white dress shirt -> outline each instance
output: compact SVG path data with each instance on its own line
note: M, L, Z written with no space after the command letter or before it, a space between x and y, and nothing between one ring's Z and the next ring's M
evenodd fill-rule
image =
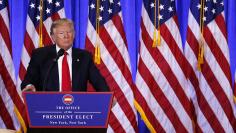
M63 54L60 58L59 56L58 62L58 66L59 78L59 90L61 93L62 89L61 87L62 83L62 60L64 56ZM67 58L68 63L69 67L70 76L71 82L72 80L72 47L70 48L66 51L64 51L68 53ZM60 49L56 44L56 48L57 54ZM72 84L72 82L70 83Z

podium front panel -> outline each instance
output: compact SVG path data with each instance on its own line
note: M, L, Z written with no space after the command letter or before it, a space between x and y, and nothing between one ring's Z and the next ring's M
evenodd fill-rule
M108 119L110 111L113 94L112 92L72 92L68 93L64 92L25 92L24 95L24 99L26 104L29 123L29 126L33 128L106 128L108 124Z

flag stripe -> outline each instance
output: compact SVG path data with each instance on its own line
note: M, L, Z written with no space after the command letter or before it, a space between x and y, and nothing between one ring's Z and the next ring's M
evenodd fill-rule
M187 34L187 39L185 47L185 56L188 61L187 66L188 68L187 75L191 83L189 88L193 90L193 94L192 98L196 112L202 112L206 119L203 118L200 113L197 113L197 121L199 125L203 132L233 132L235 127L235 119L234 115L231 85L231 78L229 60L229 51L227 43L227 34L224 17L224 9L223 0L215 1L205 1L204 12L207 12L203 17L204 21L203 34L201 31L199 24L199 17L201 17L200 12L201 6L198 1L192 0L189 12ZM199 61L200 46L204 46L203 64L200 66L201 70L197 69ZM211 11L209 14L207 10Z
M175 75L177 75L176 77L180 83L184 91L187 97L189 90L183 88L187 87L186 86L186 73L185 61L187 61L184 56L183 52L182 51L182 46L178 46L178 44L182 45L181 40L182 39L174 39L176 38L180 38L179 34L177 35L172 32L171 31L170 33L171 29L177 28L175 24L175 26L168 26L170 25L167 21L165 25L164 23L161 27L161 30L166 32L161 32L161 34L166 43L165 44L167 45L164 45L169 47L169 54L166 54L165 58L168 59L169 55L174 54L172 55L175 60L174 61L168 60L167 61L172 63L170 66ZM189 111L187 111L188 115L191 116L191 112ZM173 23L175 22L170 22ZM165 53L167 52L162 52ZM190 109L186 109L188 110Z
M228 98L221 87L219 83L213 74L213 73L210 68L210 67L206 61L205 64L204 62L205 67L203 67L202 72L202 73L208 82L209 86L213 89L211 89L215 95L219 102L221 106L224 111L225 112L221 112L226 114L225 115L229 118L227 119L230 120L231 126L234 127L234 124L235 118L231 116L235 116L232 114L233 112L232 106L228 106L231 105L230 100L229 102ZM216 82L211 82L214 81ZM207 60L203 60L205 61Z
M4 83L7 91L11 98L14 103L18 109L20 113L25 121L27 120L26 115L24 111L24 105L22 101L18 99L21 99L15 90L16 90L15 85L14 87L14 82L13 82L11 77L4 64L2 57L0 55L0 67L1 65L0 73L2 77Z
M1 114L7 128L9 128L14 130L17 128L18 130L18 125L16 125L12 122L15 121L16 123L17 119L15 117L13 109L13 104L17 104L17 106L20 110L21 108L21 114L25 116L24 112L22 112L22 109L24 105L21 102L21 100L17 93L15 86L11 76L11 75L7 72L13 71L11 69L9 70L11 71L7 70L6 66L7 64L9 69L11 66L8 65L11 64L11 62L9 62L6 64L4 62L1 55L0 56L0 67L1 65L0 73L1 85L2 90L1 97L0 97L2 101L1 102L1 110L0 112L4 114ZM24 117L25 119L26 121L26 117ZM2 51L1 54L3 54ZM4 99L2 99L3 96ZM13 126L14 124L15 126L15 127ZM3 101L4 100L4 103ZM13 102L15 103L12 103ZM2 111L4 112L1 112Z
M164 37L160 39L168 40L167 42L171 43L172 44L167 44L167 43L163 41L163 43L162 47L158 47L159 50L168 63L170 63L170 68L171 68L173 73L175 74L177 79L182 87L183 88L185 88L186 80L184 75L181 70L182 69L176 69L179 68L179 64L176 61L176 57L181 57L178 55L177 54L181 54L178 50L179 48L182 48L181 43L180 35L173 35L174 34L173 32L169 32L167 29L175 30L176 29L178 30L177 26L175 25L175 21L174 21L171 19L169 19L169 20L164 23L166 24L162 24L160 29L162 37ZM148 18L143 18L145 25L148 30L147 30L151 38L153 32L153 28L147 26L151 25L151 23ZM178 44L176 48L178 49L173 49L173 53L165 46L170 45L172 45L168 47L172 48L176 41L181 45L178 46ZM143 15L145 16L149 16L144 14L146 13L146 12L144 10ZM187 95L187 92L185 92L185 89L181 89L186 93ZM177 56L175 57L176 56L171 54L175 53ZM172 38L172 34L176 39ZM190 114L192 113L188 112L189 115L192 115ZM147 44L153 44L151 42ZM145 36L145 34L142 35ZM169 52L164 52L167 51ZM151 45L147 45L149 46ZM187 110L189 110L188 108ZM167 27L169 28L166 28ZM168 33L170 34L167 34ZM171 57L173 58L170 58Z
M191 100L194 111L193 113L194 119L195 132L199 133L197 132L203 133L203 131L212 132L214 132L211 127L211 126L207 120L207 119L200 108L203 106L202 105L204 104L200 105L202 106L200 107L199 103L201 102L199 102L200 100L198 99L203 98L203 100L207 105L206 104L206 109L209 108L210 110L208 103L204 101L205 99L201 93L200 91L200 94L196 94L196 92L197 88L195 91L192 91L192 100ZM189 87L190 87L189 89L193 90L195 89L189 81ZM216 118L215 117L213 113L214 118L212 118L212 120ZM197 118L199 117L200 119ZM199 90L199 87L198 88ZM202 122L203 121L205 122Z
M140 43L140 55L138 65L138 73L136 79L136 84L140 92L145 99L148 105L153 107L149 108L154 112L155 118L159 121L163 128L164 132L194 132L193 125L194 121L192 105L190 101L190 91L186 89L187 85L186 73L184 72L185 68L180 68L185 64L182 64L184 60L180 57L185 58L183 54L181 37L179 31L178 24L178 20L176 15L175 6L175 1L166 1L163 0L159 1L160 7L155 7L160 9L160 13L157 18L161 21L154 21L155 12L154 8L157 3L153 3L153 1L143 1L142 10L142 15L140 27L141 28ZM152 47L154 39L160 39L160 43L156 47ZM148 84L144 92L143 88L144 84ZM155 132L161 132L155 127L154 126ZM151 126L149 130L154 130ZM166 119L161 118L165 115ZM140 107L145 108L142 104ZM159 30L161 36L158 35ZM137 77L143 77L143 81L142 79ZM157 27L159 28L157 31ZM144 114L148 115L147 113Z
M22 63L23 62L20 62L19 73L19 78L22 79L23 79L26 72L26 70Z
M225 36L223 35L227 33L223 33L222 30L226 30L226 29L222 27L218 27L215 25L222 25L226 23L223 22L219 22L219 21L217 18L220 18L221 15L219 15L216 19L217 20L213 21L206 26L206 28L208 28L211 33L212 31L212 36L214 34L214 39L217 43L217 45L220 49L221 51L224 55L226 60L229 62L229 53L228 53L229 51L227 42L227 38L222 38L222 36ZM213 33L218 33L216 34ZM223 20L220 20L221 21Z
M143 77L144 80L150 89L151 92L154 97L157 101L160 106L163 110L165 114L172 123L177 132L187 132L187 131L184 126L181 122L175 110L172 106L170 102L169 102L167 97L163 93L161 89L155 81L155 80L151 73L146 67L141 58L138 66L142 68L142 69L139 70L140 75L145 75L145 78Z
M131 74L129 69L122 55L116 48L120 46L116 46L116 44L112 39L107 31L104 27L101 27L100 29L100 33L104 35L100 37L103 42L104 46L111 56L116 64L117 64L118 68L125 72L126 73L122 73L122 74L127 82L129 83L129 86L131 86L130 84L132 83L131 78L130 79Z
M172 129L168 127L173 127L172 123L168 124L170 125L165 124L162 128L162 123L157 120L157 119L161 117L154 116L156 115L153 113L158 113L153 111L156 109L158 109L154 106L151 106L149 102L146 101L145 97L147 94L150 98L150 101L152 98L154 103L156 101L153 96L149 96L153 94L147 92L150 92L149 88L146 85L146 88L143 82L140 86L142 86L142 90L139 91L138 89L135 94L135 96L136 100L141 107L144 112L146 117L150 123L153 128L155 128L156 131L164 132L165 130ZM144 79L142 77L139 72L138 70L136 78L137 83L135 84L139 85L140 81ZM169 121L164 114L163 116L162 114L162 121L164 118L164 121ZM163 112L159 105L155 103L153 104L157 105L160 108L159 113L163 114ZM146 125L148 125L147 122L148 121L145 121ZM139 109L138 111L140 112ZM144 117L143 115L142 118ZM141 61L141 58L140 59Z
M182 104L182 105L186 105L186 104L189 100L186 96L184 91L183 90L183 89L179 83L175 75L172 70L171 70L169 65L166 61L164 57L162 55L159 50L155 49L152 48L150 44L152 44L153 41L152 40L150 37L151 36L147 36L148 34L145 28L143 23L141 23L142 31L142 38L144 42L144 43L152 57L159 67L162 72L166 78L168 82L173 89L174 92L175 90L176 95ZM189 109L188 106L184 106L186 112L188 112Z
M181 40L177 41L175 41L175 37L176 38L178 37L171 36L169 35L175 34L171 32L172 27L168 28L166 25L162 25L161 29L166 32L161 32L161 34L167 45L171 51L173 55L174 58L175 56L175 60L179 63L177 64L181 66L179 67L182 71L180 72L183 72L186 77L185 70L185 66L183 65L185 65L184 61L186 61L186 60L183 53L181 49L182 49L182 46L178 46L180 43L181 45ZM177 26L176 28L178 28Z
M35 47L31 37L29 36L28 32L25 33L25 37L24 44L26 45L23 46L26 50L30 57L31 57L32 53L32 51L37 47ZM23 52L22 54L24 54Z
M203 73L205 76L205 77L207 76L209 77L205 80L208 80L208 84L211 84L211 88L215 88L210 90L215 94L216 97L218 94L221 94L221 98L217 97L215 98L217 98L220 103L218 104L222 104L220 105L223 107L225 106L222 106L224 104L226 106L230 105L230 102L227 100L226 100L228 104L228 105L224 102L222 101L226 99L222 99L223 96L223 98L227 98L227 97L224 92L223 90L224 90L219 84L218 80L215 77L212 71L211 72L211 68L207 65L206 65L206 69L205 72L206 72L205 74ZM195 52L195 56L197 57L198 50L197 46L198 48L198 42L195 37L197 36L197 32L191 32L191 30L189 26L188 28L188 32L189 36L188 34L187 39L188 44L192 44L190 46ZM229 117L227 118L231 118L229 116L232 114L228 113L232 111L232 108L229 108L227 116ZM192 21L190 26L193 27L194 27L194 23L196 26L197 24ZM210 33L209 31L209 33L204 33L204 35L208 36L206 37L205 38L209 37ZM208 64L207 63L206 60L204 60L204 64ZM220 52L216 52L215 55L219 53ZM214 46L214 48L213 47L212 45L213 50L216 46ZM210 42L212 43L212 38ZM221 93L217 93L220 91L221 91ZM218 117L218 115L215 116ZM205 27L204 30L206 29ZM218 44L214 44L216 45ZM223 109L225 108L223 108L221 108ZM219 122L221 122L220 120ZM196 34L193 34L194 33ZM217 91L216 90L217 88Z
M63 18L65 16L60 16L60 14L64 14L64 9L61 10L57 13L53 14L51 17L52 21L54 21L58 19Z
M225 14L221 13L221 15L216 16L215 20L218 27L216 27L220 29L222 34L223 34L225 39L227 39L227 30L225 25L227 24L225 23L223 15Z
M119 33L122 37L123 40L121 40L125 42L124 43L127 50L127 41L125 35L125 33L123 25L119 24L122 23L121 15L121 11L119 14L113 16L113 18L111 19L114 25Z
M155 79L156 77L155 82L160 85L160 88L162 88L163 92L168 99L171 103L172 105L175 109L174 111L176 112L184 125L186 125L185 128L191 128L191 120L186 117L188 117L186 113L185 115L185 111L177 97L175 93L171 88L171 87L168 83L168 79L166 79L164 75L156 65L153 65L154 59L152 59L151 55L147 54L149 53L144 46L146 45L142 46L144 47L140 47L144 50L141 53L141 57L151 72L150 71ZM165 98L161 97L156 97L157 99L155 100L161 100L161 101ZM138 68L146 70L143 68L142 67L141 62L138 64L141 65L141 67ZM147 78L146 74L143 74L143 77ZM153 88L156 88L154 84L152 84ZM160 121L162 124L163 126L164 121ZM150 82L151 78L150 79L149 77L148 82ZM152 90L152 88L149 89L153 91L155 91L156 90ZM155 92L148 92L150 93L154 93L155 95ZM172 120L172 123L174 123L176 122ZM167 130L169 133L168 128L164 130ZM174 128L170 128L172 132L172 130ZM145 59L149 59L150 60L145 60ZM156 112L155 110L152 111ZM141 45L143 43L142 41ZM141 85L140 88L142 88ZM149 96L146 97L149 98ZM155 76L158 75L160 76ZM139 71L141 71L140 69ZM164 106L163 108L165 108ZM173 113L172 111L171 113ZM182 114L182 118L181 116ZM170 125L169 123L168 125Z
M162 27L165 27L164 30L161 31L165 31L166 30L169 34L171 38L170 40L166 39L165 40L166 44L171 48L172 47L177 49L178 50L177 53L176 53L173 51L172 50L172 54L180 54L180 55L182 54L183 55L182 43L181 36L180 34L176 34L175 32L171 32L172 30L176 30L179 31L179 27L177 15L175 15L174 14L173 19L168 20L164 25L163 23ZM174 46L173 46L169 44L170 42L174 44ZM166 38L166 36L162 35L163 38ZM166 34L164 35L168 35L164 32L161 32ZM177 59L176 56L175 59ZM171 40L173 41L170 41Z
M198 53L199 49L198 51L199 47L198 42L193 33L194 31L193 32L189 26L187 29L188 34L187 35L187 43L192 45L189 45L189 46L193 52L195 54L191 55L195 57L192 58L197 59L198 57ZM196 68L195 66L194 68Z
M0 18L0 46L1 44L0 53L0 83L1 92L0 99L0 110L1 108L0 114L2 123L0 125L1 128L9 128L15 130L19 130L20 127L19 122L15 114L14 109L15 107L19 109L20 113L21 114L18 114L23 116L24 120L26 120L25 112L23 112L24 110L24 106L23 102L22 102L15 85L15 72L13 64L12 55L12 47L10 39L9 28L9 23L8 4L8 0L3 0L5 1L1 1Z
M217 61L218 62L219 62L220 67L224 73L224 74L227 78L229 83L230 82L231 84L232 79L231 81L230 67L229 63L222 52L226 52L225 51L221 51L219 47L218 48L218 44L214 38L214 37L211 32L209 28L205 27L204 30L204 36L205 40L207 43L209 47L209 48ZM220 45L222 45L221 43Z
M210 106L213 110L213 111L216 115L216 116L224 130L227 130L232 131L232 127L230 127L229 128L230 124L225 113L223 109L218 100L219 95L215 96L215 94L210 87L211 87L209 83L208 84L209 80L209 77L205 77L203 75L200 79L201 91L205 92L203 93L207 100ZM202 71L204 71L203 69ZM226 119L223 119L224 118Z
M109 123L113 130L115 130L117 132L121 133L125 133L125 131L121 125L116 117L112 111L110 113Z
M39 37L38 32L37 32L33 23L29 16L27 16L26 30L25 35L27 38L31 38L31 41L33 42L29 42L25 41L26 39L24 41L24 45L25 47L29 47L29 46L26 45L32 45L34 46L30 46L36 48L38 47L39 39Z
M0 32L3 40L4 40L5 44L10 52L11 54L12 49L10 45L11 45L10 41L10 37L8 36L9 34L7 26L4 22L4 17L3 19L2 14L1 12L0 19L0 26L1 24L0 28Z
M117 53L120 59L122 59L121 61L121 65L123 62L125 66L124 68L127 73L122 74L125 75L127 81L129 81L130 85L132 82L132 80L127 80L129 79L127 78L131 79L130 64L129 59L123 60L127 57L129 57L128 53L128 49L124 46L121 45L125 45L125 38L121 38L126 36L124 32L122 32L123 26L118 24L117 21L120 21L119 16L115 16L111 19L114 20L106 23L106 25L105 23L103 28L102 26L100 30L104 31L104 33L100 33L105 35L109 34L109 38L101 37L102 41L104 41L103 43L105 44L109 42L109 39L111 39L110 41L112 45L108 51L113 50L118 50ZM111 22L116 21L117 25ZM123 33L121 34L116 34L118 33ZM113 55L113 59L115 59L114 57ZM110 46L110 45L111 44L107 45ZM113 26L110 26L111 25Z
M194 85L195 91L196 89L196 94L198 95L198 99L202 101L198 101L199 103L199 105L201 109L204 113L205 116L211 125L214 130L219 132L222 127L222 131L224 131L222 126L220 125L220 121L215 114L213 110L213 108L211 108L209 104L207 104L207 101L209 100L205 100L205 98L203 97L205 97L200 88L198 90L198 85L196 84L199 84L195 82L197 82L197 77L193 76L195 75L192 71L190 79L192 84L196 83L195 84L197 85ZM190 29L190 27L188 27L189 31L187 36L187 40L188 44L192 44L191 45L187 45L191 47L194 52L195 50L195 53L197 53L198 47L198 43L195 38L194 35L190 34L193 32ZM208 107L207 105L209 105L209 107L210 108L206 109ZM205 89L207 88L203 88L201 89ZM196 54L195 56L197 57ZM188 55L187 57L189 57ZM195 67L196 69L196 66Z
M112 108L113 113L116 113L115 116L116 114L116 117L120 122L123 128L123 130L124 128L126 132L130 132L134 133L138 131L136 126L135 128L133 127L137 125L133 124L134 123L136 122L136 119L132 119L134 120L130 123L128 118L130 117L124 117L124 115L129 116L130 116L131 112L132 114L131 110L130 112L127 113L129 114L125 114L122 108L120 107L122 106L126 106L122 104L118 104Z
M116 47L113 41L110 40L112 40L109 35L105 28L101 27L100 29L100 33L104 35L102 36L101 37L101 38L104 44L110 44L108 45L104 45L108 51L111 55L113 59L118 66L118 68L123 68L123 72L124 71L126 72L121 74L124 76L124 77L127 82L128 77L130 77L130 75L131 75L129 70L127 66L123 64L126 64L123 57L122 56L117 50L117 52L113 51L117 48ZM131 103L127 101L127 100L126 98L124 102L126 103L125 109L124 107L123 109L125 113L127 113L131 110L133 110L132 109L129 103ZM133 119L135 116L136 115L132 112L132 118L129 119ZM121 92L122 96L126 96L123 93L125 92ZM126 89L124 88L120 88L119 90ZM131 86L130 84L129 86Z
M2 97L0 97L0 109L1 107L0 115L2 119L3 120L6 127L6 128L15 130L15 127L14 127L12 119L8 111L7 112L7 108L6 108L4 103L2 99ZM0 79L1 81L1 77Z
M217 62L215 58L211 52L211 51L207 45L205 47L206 52L207 51L208 51L206 55L205 53L205 59L207 62L209 67L214 75L216 80L218 81L222 81L217 83L221 86L223 92L224 92L227 97L228 97L232 96L232 92L231 91L233 90L229 89L223 89L226 88L231 88L231 85L227 79L227 78L219 65L220 62ZM218 71L215 71L216 70Z
M24 46L22 50L22 56L20 57L25 59L21 61L21 62L23 66L23 67L27 68L29 64L29 62L28 62L30 59L31 58L29 54L25 48ZM32 52L31 51L31 53L32 53Z
M221 127L220 123L212 109L204 96L198 85L199 84L196 76L194 73L194 71L190 65L188 65L189 67L188 66L188 71L190 71L189 77L188 77L190 81L193 86L197 97L197 101L200 108L199 112L200 110L204 115L211 126L215 132L222 131L224 131L222 125ZM198 120L199 125L203 126L204 128L203 124L204 125L208 122L203 122L201 125L201 120ZM189 44L188 46L190 46ZM188 62L187 64L189 64Z

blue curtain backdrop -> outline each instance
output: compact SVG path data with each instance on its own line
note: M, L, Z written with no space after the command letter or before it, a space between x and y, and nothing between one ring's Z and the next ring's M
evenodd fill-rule
M129 52L131 59L132 72L133 76L133 80L135 80L135 77L137 65L137 59L139 43L139 28L141 16L141 8L142 0L121 0L122 9L124 25L127 39L128 43ZM13 48L13 58L17 77L18 73L22 47L23 45L25 28L27 11L28 4L28 0L9 0L11 25L10 27L11 33L11 37ZM64 2L66 14L67 17L71 19L75 22L76 35L74 47L84 48L85 44L85 40L87 24L88 8L88 0L65 0ZM236 0L224 0L225 10L225 16L227 25L228 33L228 40L230 52L231 64L231 71L233 76L236 66ZM180 26L180 30L182 38L183 44L185 43L187 25L188 11L190 0L177 0L177 12ZM139 124L140 132L149 132L143 125L144 124Z

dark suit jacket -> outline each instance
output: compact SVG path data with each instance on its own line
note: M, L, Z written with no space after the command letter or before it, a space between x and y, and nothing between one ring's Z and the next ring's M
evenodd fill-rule
M56 60L55 62L55 59L57 55L56 49L56 45L50 45L52 46L48 46L41 48L35 49L32 53L32 55L24 80L22 81L21 88L25 88L25 86L29 84L33 84L36 87L37 91L59 91L59 84L58 65ZM90 81L90 82L96 90L97 91L109 91L109 89L104 78L101 75L99 71L93 62L92 57L87 51L75 48L72 48L72 91L87 91L87 82Z

